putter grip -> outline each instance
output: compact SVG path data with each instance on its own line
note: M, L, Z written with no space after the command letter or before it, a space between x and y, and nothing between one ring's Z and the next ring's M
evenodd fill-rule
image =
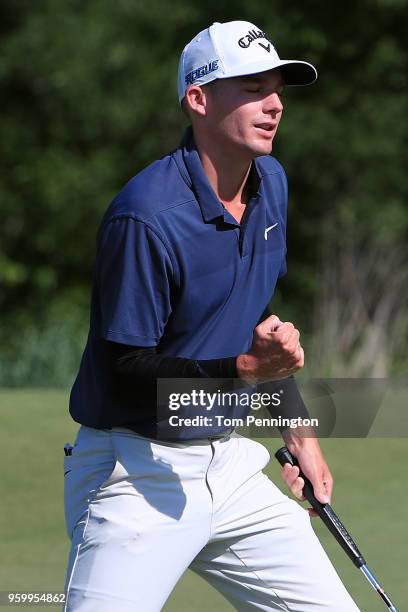
M356 544L334 511L329 504L323 504L316 499L311 482L304 475L301 470L299 476L304 480L305 484L303 490L303 494L320 517L354 564L359 568L366 563ZM286 463L297 466L299 465L297 461L286 447L281 447L275 454L276 458L282 466Z

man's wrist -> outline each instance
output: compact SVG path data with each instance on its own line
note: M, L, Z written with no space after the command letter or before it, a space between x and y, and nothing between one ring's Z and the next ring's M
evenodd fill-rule
M282 431L281 434L286 446L290 452L297 456L297 450L304 448L308 445L319 445L318 442L315 430L309 426L299 426L295 428L289 428Z
M259 378L255 375L256 367L256 359L250 354L247 353L238 355L236 359L236 367L239 378L245 382L253 385L257 383Z

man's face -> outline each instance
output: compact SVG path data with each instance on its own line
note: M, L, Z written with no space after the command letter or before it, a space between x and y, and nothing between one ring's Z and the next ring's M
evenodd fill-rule
M281 99L284 83L279 70L276 69L255 75L217 80L206 89L208 104L205 122L206 128L217 145L227 152L240 151L244 157L252 158L262 155L270 154L272 150L272 143L280 121L283 109Z

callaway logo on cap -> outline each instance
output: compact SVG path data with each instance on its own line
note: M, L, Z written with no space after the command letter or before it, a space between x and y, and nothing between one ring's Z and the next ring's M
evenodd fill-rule
M313 83L317 77L317 72L313 65L304 61L280 59L273 45L264 32L251 23L244 21L233 21L225 23L215 23L198 34L184 49L180 57L178 73L178 94L180 103L184 97L186 89L190 84L202 85L218 79L254 74L280 67L286 85L307 85Z

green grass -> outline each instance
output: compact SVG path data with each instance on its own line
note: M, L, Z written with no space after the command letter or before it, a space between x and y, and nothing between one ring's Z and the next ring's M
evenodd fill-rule
M66 441L72 441L79 426L68 416L66 392L36 389L32 390L0 390L0 412L2 419L0 438L2 463L0 492L2 511L0 515L0 547L2 563L0 569L0 591L62 590L69 544L65 531L63 513L62 448ZM357 542L372 569L401 610L408 608L408 585L406 571L408 562L406 458L408 449L408 439L383 438L379 439L326 439L321 442L336 482L333 506ZM318 519L314 519L314 526L323 544L348 588L363 612L382 612L385 608L380 599L361 574L352 564ZM164 608L166 612L185 612L224 611L232 609L223 598L203 581L188 571L177 586ZM272 460L267 471L271 478L280 483L279 465ZM279 439L262 440L273 452L280 444ZM60 608L48 606L35 608L49 612ZM28 608L15 607L22 612Z

